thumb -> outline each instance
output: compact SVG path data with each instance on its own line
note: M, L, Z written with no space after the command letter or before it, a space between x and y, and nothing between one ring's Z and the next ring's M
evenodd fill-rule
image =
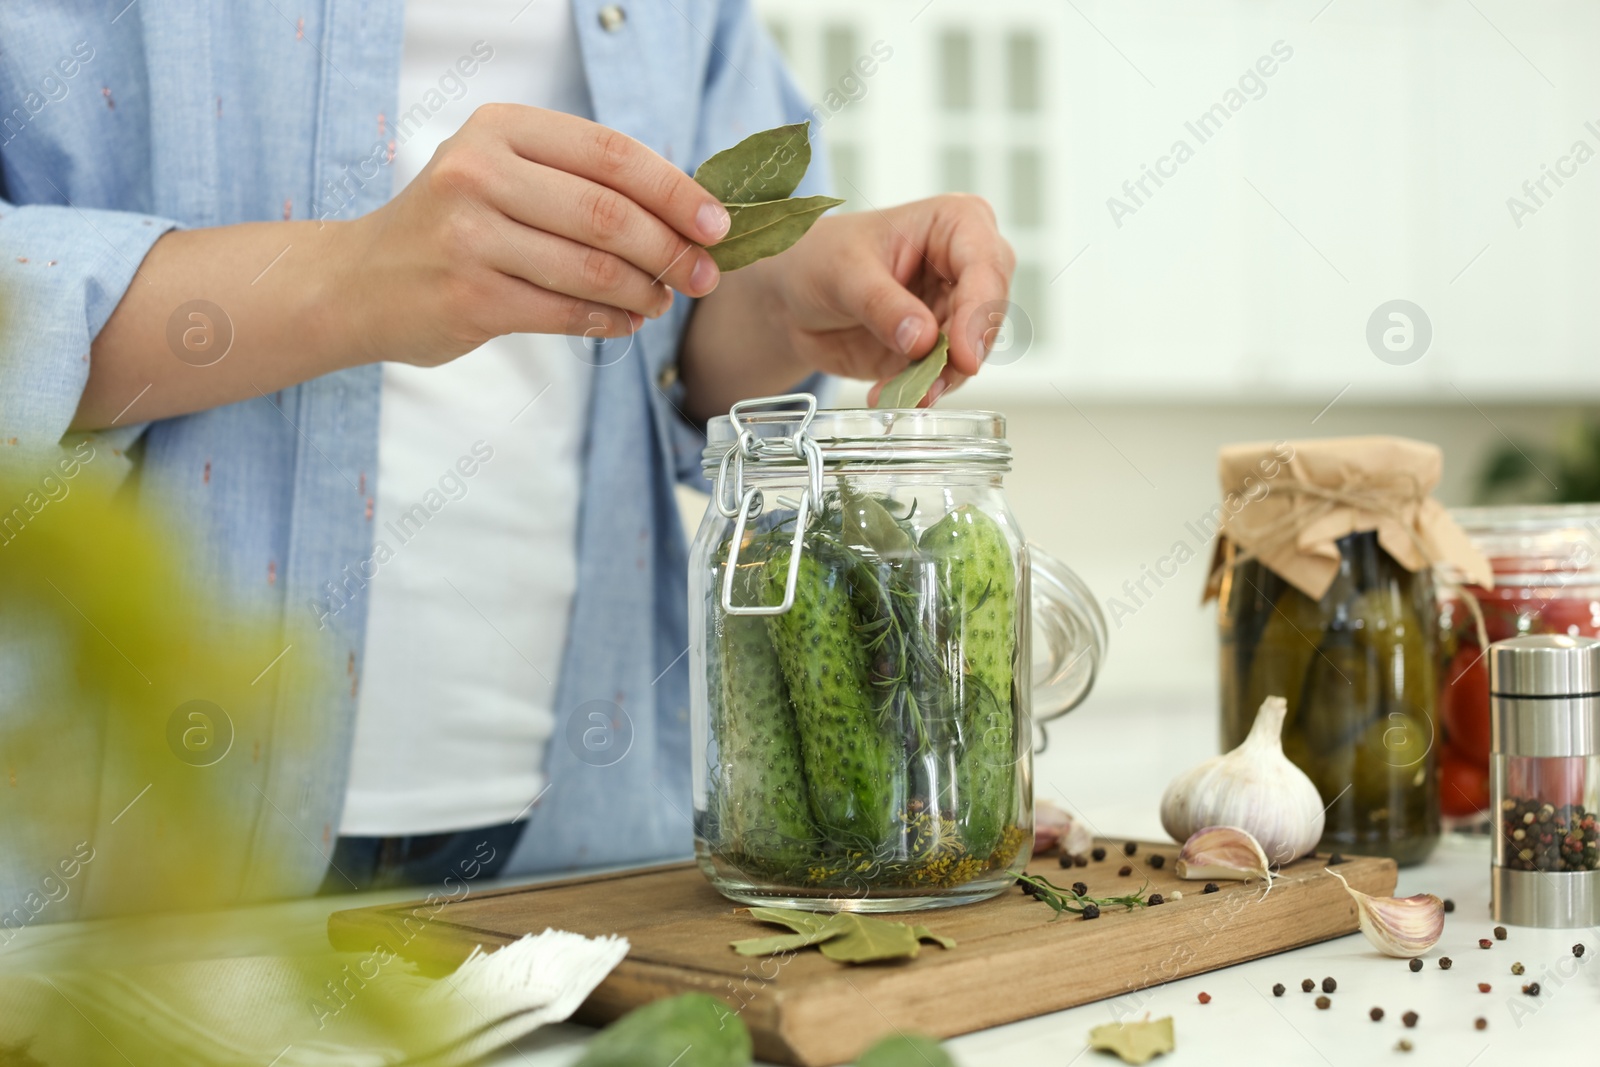
M842 272L839 281L840 306L886 348L897 355L916 359L926 355L932 348L938 335L938 322L932 311L916 296L904 287L883 264L869 261L857 270Z

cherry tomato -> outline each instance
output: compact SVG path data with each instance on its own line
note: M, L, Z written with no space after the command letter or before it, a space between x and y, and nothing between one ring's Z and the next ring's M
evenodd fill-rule
M1487 770L1491 747L1489 682L1486 659L1474 642L1463 644L1450 661L1441 680L1438 702L1439 715L1448 743L1461 755L1471 759Z
M1466 756L1447 745L1440 752L1439 771L1441 812L1450 816L1469 816L1489 808L1489 777L1486 763Z

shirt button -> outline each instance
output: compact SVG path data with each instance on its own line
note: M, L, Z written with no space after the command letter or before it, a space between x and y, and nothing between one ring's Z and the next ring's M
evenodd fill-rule
M626 19L625 12L621 6L614 4L608 4L601 8L598 14L599 23L606 32L614 32L621 28Z
M679 376L678 368L675 363L669 363L663 366L657 377L657 383L660 389L664 391L670 390L677 384Z

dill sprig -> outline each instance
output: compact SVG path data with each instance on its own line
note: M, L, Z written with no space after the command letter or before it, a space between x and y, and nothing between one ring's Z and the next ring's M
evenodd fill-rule
M1056 914L1051 921L1058 919L1065 911L1082 915L1091 904L1095 915L1108 906L1122 906L1131 911L1138 907L1148 906L1146 891L1149 886L1148 880L1139 890L1131 894L1099 898L1079 894L1069 887L1058 886L1042 876L1019 874L1016 881L1024 892L1051 907Z

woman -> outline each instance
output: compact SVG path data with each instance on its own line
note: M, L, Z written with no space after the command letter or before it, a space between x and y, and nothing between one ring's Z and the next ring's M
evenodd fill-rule
M91 433L106 464L125 463L142 505L194 529L203 566L237 602L316 630L270 667L283 689L336 665L325 741L313 753L269 753L262 792L277 810L252 832L295 851L290 869L258 873L249 895L432 880L470 855L507 874L685 855L690 847L684 544L672 484L698 481L703 421L741 398L816 386L815 374L884 380L951 333L951 362L936 393L978 371L983 338L966 325L980 305L1005 298L1013 258L984 202L963 196L823 218L791 251L722 278L704 249L728 229L727 213L687 176L703 158L755 131L807 117L746 0L610 3L587 0L434 0L197 5L141 0L117 12L86 4L0 10L0 83L6 86L0 238L11 309L1 418L18 443L5 462L29 463L72 433ZM826 164L817 162L797 195L818 191Z

